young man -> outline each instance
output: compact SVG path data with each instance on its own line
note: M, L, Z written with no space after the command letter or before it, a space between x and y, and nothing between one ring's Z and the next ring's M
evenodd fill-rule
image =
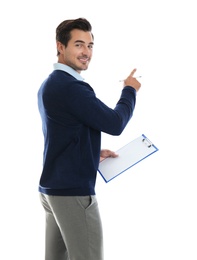
M95 185L98 166L100 160L109 156L116 157L115 153L109 150L101 150L101 131L113 135L120 135L132 116L135 105L136 93L139 89L141 84L134 78L135 68L124 82L124 87L115 108L111 109L98 99L90 85L83 81L80 73L88 68L92 55L94 40L90 23L85 19L79 18L79 19L63 21L56 29L56 36L58 63L54 64L54 70L42 84L38 93L38 106L42 121L44 140L43 170L40 179L39 188L42 204L46 212L46 240L45 260L103 260L103 247L102 228L97 201L95 194Z

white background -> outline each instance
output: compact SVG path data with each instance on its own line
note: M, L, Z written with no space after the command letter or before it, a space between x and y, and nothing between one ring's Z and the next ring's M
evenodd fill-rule
M84 17L91 21L95 38L94 56L88 70L82 74L94 89L98 97L113 108L119 97L122 86L118 81L126 77L134 67L138 68L136 75L142 75L141 81L142 86L137 96L137 104L133 117L121 136L114 137L103 134L101 147L115 150L144 133L160 150L107 184L98 174L96 191L103 223L105 246L105 260L117 260L121 259L134 260L189 260L197 260L197 182L197 170L196 161L197 137L196 114L197 110L196 93L197 42L196 33L196 1L171 0L161 1L152 0L120 1L80 1L52 0L16 1L12 0L0 3L0 23L1 39L0 43L1 71L0 83L1 153L0 173L1 177L1 204L0 227L1 259L40 260L44 259L44 212L40 204L37 188L42 166L43 139L41 129L41 123L37 107L37 92L41 83L52 70L52 64L56 62L55 31L58 24L66 19Z

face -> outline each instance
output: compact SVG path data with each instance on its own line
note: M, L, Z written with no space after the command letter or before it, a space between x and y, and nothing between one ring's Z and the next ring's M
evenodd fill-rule
M58 42L57 43L57 48L60 53L58 57L58 62L67 65L71 67L79 73L83 70L87 69L92 56L93 48L93 40L91 32L85 32L81 30L75 29L71 31L71 38L66 48L62 43Z

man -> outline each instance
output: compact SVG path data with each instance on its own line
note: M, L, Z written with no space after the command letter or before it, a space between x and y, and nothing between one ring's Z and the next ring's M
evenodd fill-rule
M56 29L56 36L58 63L54 64L54 70L42 84L38 93L38 106L42 121L44 140L43 171L40 179L39 188L42 203L46 212L46 237L45 260L103 260L103 247L102 228L97 201L95 194L95 185L98 166L100 160L109 156L116 157L115 153L109 150L101 150L101 131L113 135L120 135L132 116L135 105L136 93L140 87L140 83L134 78L135 68L124 82L124 86L119 100L114 109L108 107L96 97L94 91L89 84L83 81L80 73L88 68L92 56L94 40L90 23L85 19L79 18L79 19L63 21Z

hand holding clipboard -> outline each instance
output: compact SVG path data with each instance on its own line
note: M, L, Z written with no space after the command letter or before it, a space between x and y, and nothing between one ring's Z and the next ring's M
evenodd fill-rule
M142 134L142 135L121 148L117 151L116 152L119 156L115 158L107 158L100 162L98 171L106 182L108 182L114 178L130 168L141 161L157 151L158 151L158 149L146 136Z

